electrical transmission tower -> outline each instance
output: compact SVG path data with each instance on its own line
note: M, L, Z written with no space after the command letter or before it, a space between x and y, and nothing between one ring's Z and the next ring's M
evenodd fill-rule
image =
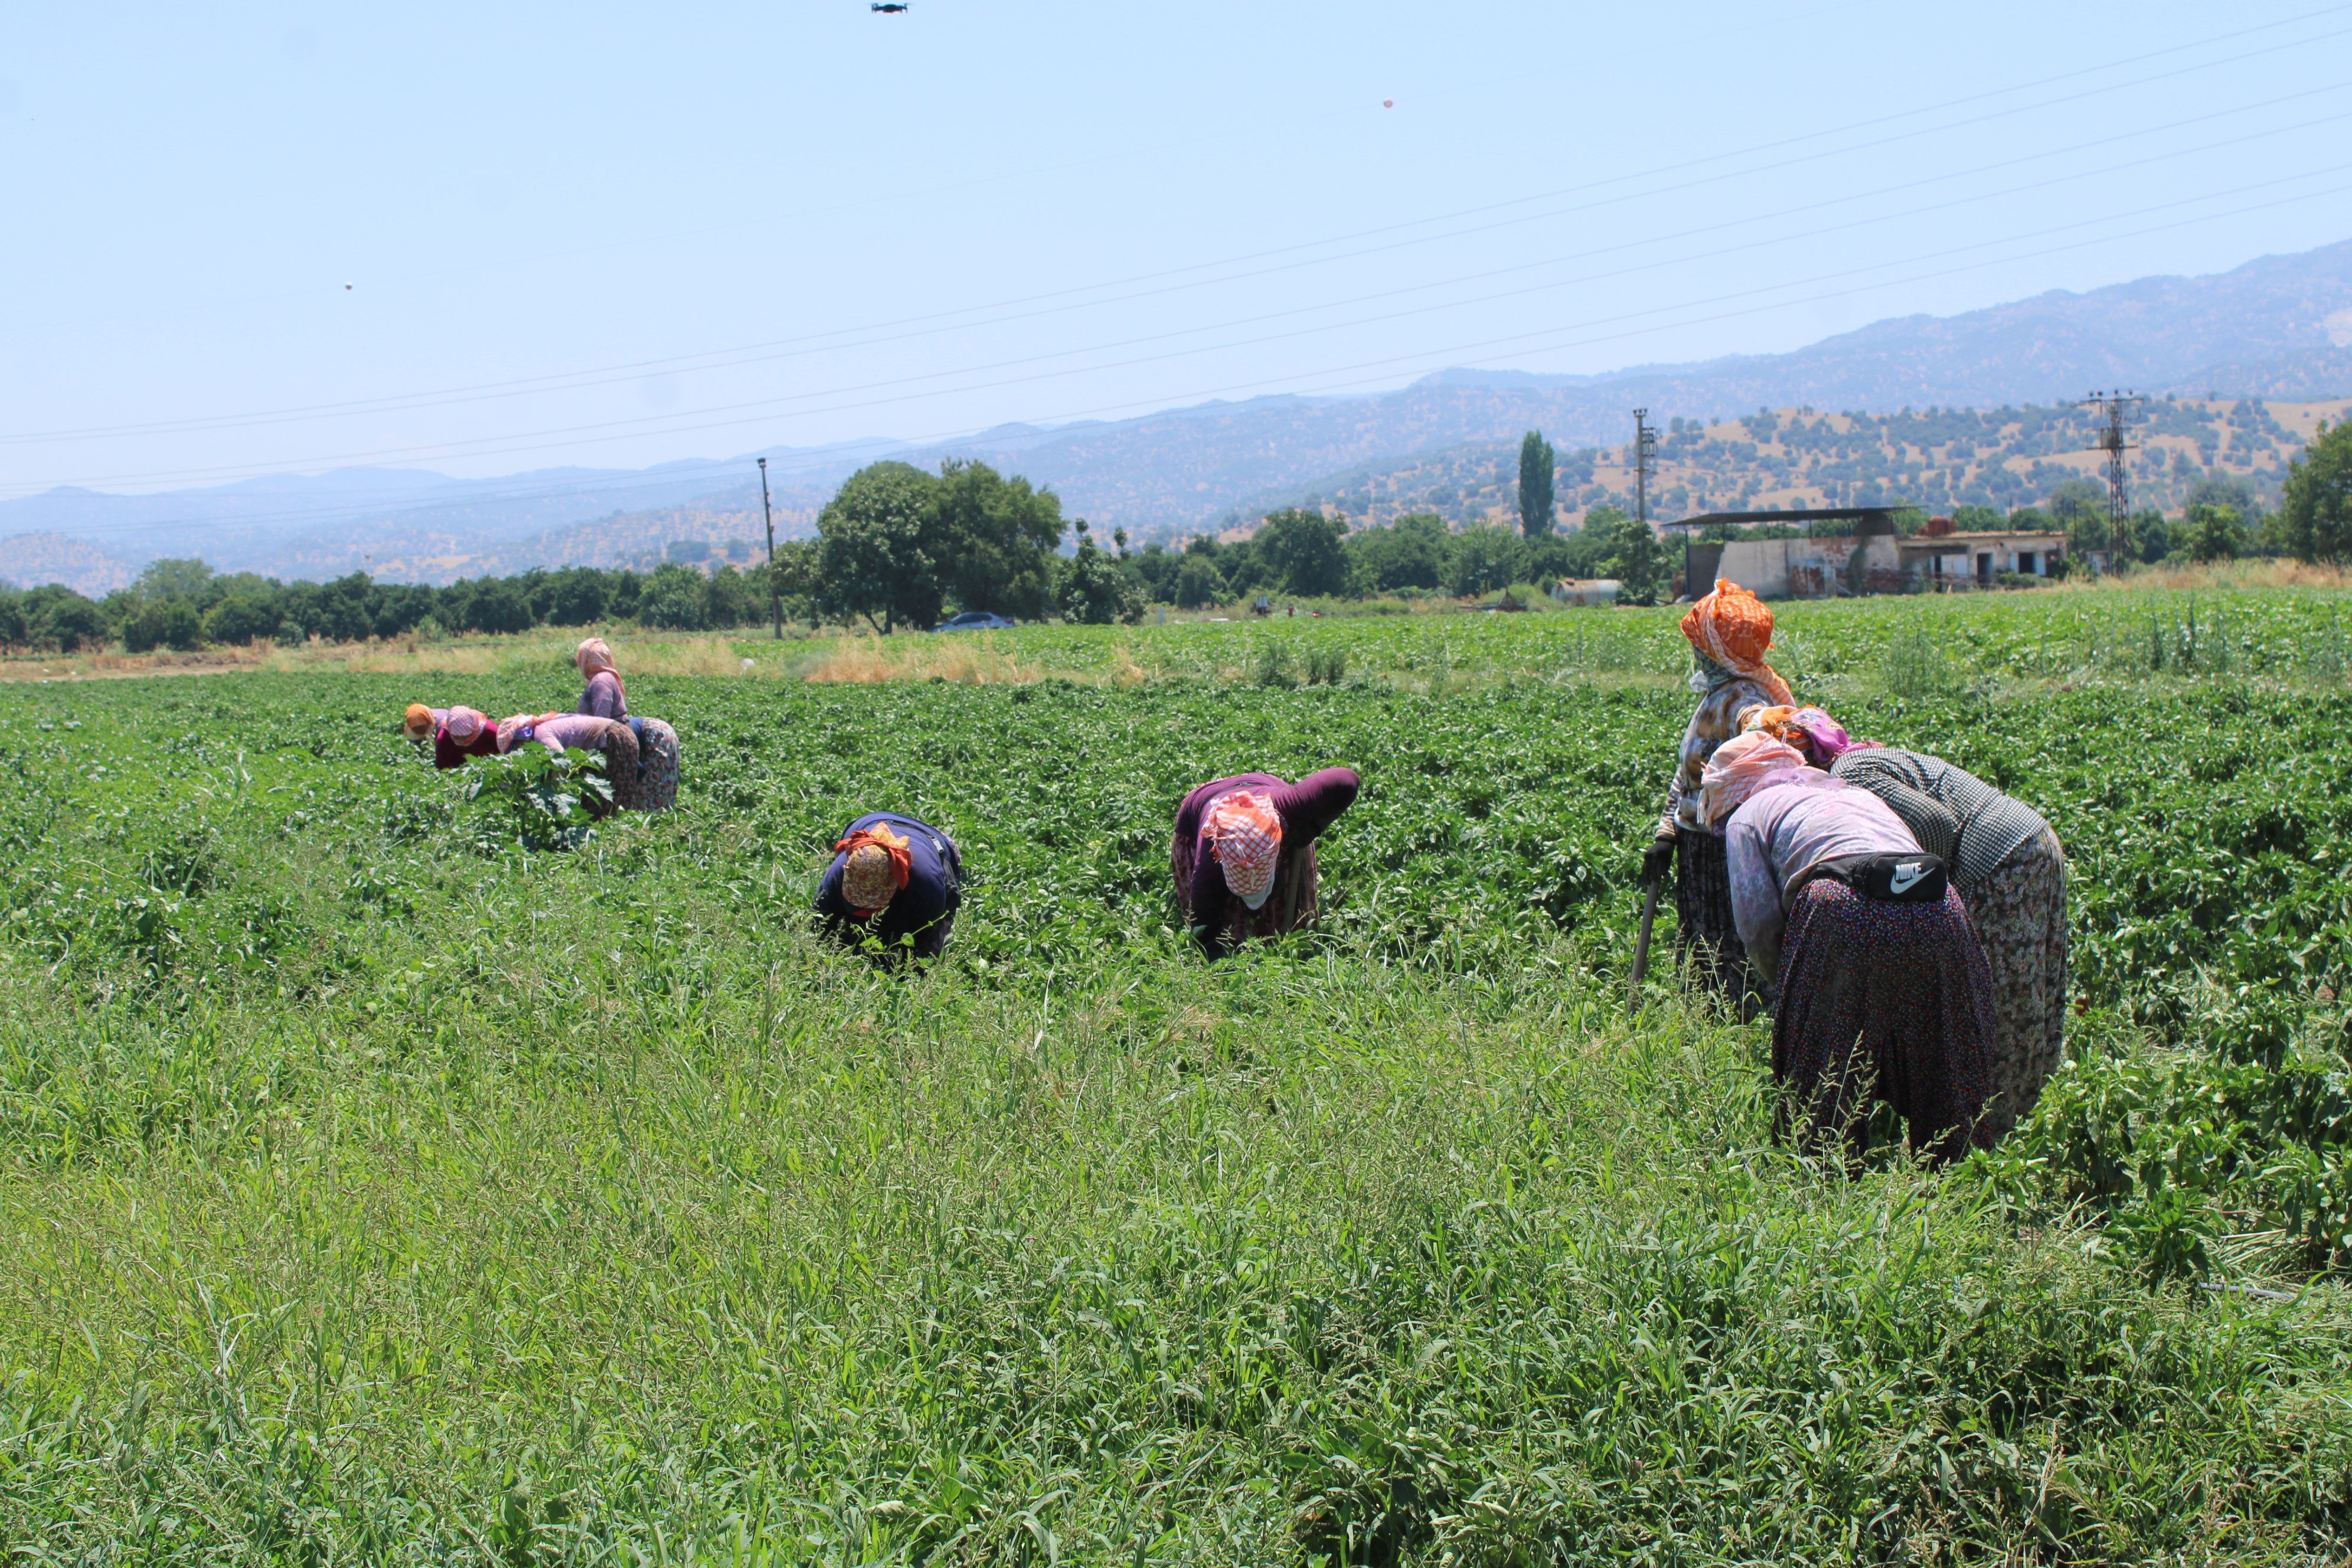
M1646 425L1646 408L1637 408L1633 413L1636 423L1635 464L1637 518L1646 531L1648 524L1646 497L1648 479L1654 468L1657 439L1655 429Z
M2128 498L2125 453L2139 445L2128 439L2126 433L2134 406L2147 401L2143 395L2128 391L2093 392L2076 406L2097 408L2104 423L2090 449L2105 451L2110 497L2110 548L2122 549L2128 520Z

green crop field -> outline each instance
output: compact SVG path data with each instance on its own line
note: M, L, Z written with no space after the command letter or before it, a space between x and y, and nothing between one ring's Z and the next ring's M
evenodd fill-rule
M961 646L952 673L858 684L734 676L634 676L630 700L683 736L680 810L607 822L570 849L524 793L431 770L395 733L412 698L510 710L569 703L577 684L553 642L462 678L308 671L0 687L0 1541L16 1563L1213 1563L2338 1562L2352 1549L2352 782L2340 595L2285 591L2198 595L2095 592L1791 607L1783 669L1864 734L1940 752L2035 804L2070 846L2078 1016L2042 1107L2001 1149L1936 1172L1884 1151L1856 1172L1814 1167L1772 1143L1768 1032L1685 996L1664 964L1625 1016L1635 870L1689 701L1671 611L1024 631ZM1182 790L1223 772L1360 766L1364 797L1326 841L1320 928L1210 969L1179 937L1168 896L1166 832ZM972 883L946 960L895 977L814 943L810 881L851 816L881 805L922 815L959 837ZM920 669L946 638L793 653Z

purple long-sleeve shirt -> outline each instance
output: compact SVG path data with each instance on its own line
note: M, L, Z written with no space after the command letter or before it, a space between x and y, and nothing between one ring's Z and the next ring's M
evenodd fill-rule
M1220 862L1200 844L1202 825L1211 805L1223 795L1245 787L1268 793L1282 824L1285 852L1309 845L1354 803L1360 786L1360 775L1351 768L1340 766L1320 770L1293 785L1272 774L1252 773L1221 779L1198 786L1187 795L1177 812L1175 834L1178 843L1193 847L1190 907L1196 921L1218 922L1219 912L1226 910L1229 892Z
M623 721L628 718L625 688L614 670L600 670L588 680L576 710L578 714Z
M1857 855L1917 853L1920 847L1910 828L1874 795L1826 775L1806 773L1798 782L1767 784L1740 805L1727 824L1727 850L1735 926L1752 963L1766 979L1776 979L1787 916L1786 889L1827 861Z

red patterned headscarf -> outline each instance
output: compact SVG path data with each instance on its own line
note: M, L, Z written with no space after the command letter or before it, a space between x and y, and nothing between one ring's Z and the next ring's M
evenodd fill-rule
M1253 910L1262 908L1270 893L1282 842L1282 824L1270 794L1243 788L1221 795L1210 807L1201 829L1223 872L1228 889Z
M1773 735L1806 753L1813 765L1825 769L1847 751L1871 747L1874 742L1854 741L1839 722L1819 707L1746 707L1738 717L1742 731L1761 731Z

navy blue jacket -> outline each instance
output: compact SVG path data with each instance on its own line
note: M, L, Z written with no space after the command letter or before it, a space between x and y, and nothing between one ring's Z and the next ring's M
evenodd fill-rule
M840 836L845 838L860 829L882 823L909 840L910 880L876 917L857 921L841 889L845 856L836 853L820 882L814 907L830 936L855 945L871 938L896 952L910 940L914 957L937 957L946 942L961 901L961 864L959 849L944 833L918 819L896 813L876 812L856 818Z

